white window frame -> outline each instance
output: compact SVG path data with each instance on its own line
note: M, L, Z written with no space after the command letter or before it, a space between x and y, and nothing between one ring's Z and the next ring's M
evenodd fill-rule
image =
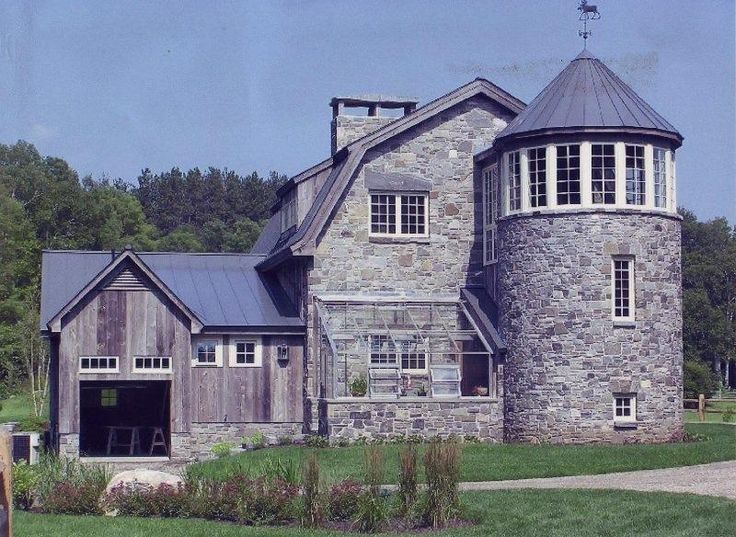
M591 192L590 202L592 206L615 206L617 201L618 179L618 171L616 163L616 146L615 142L602 142L596 141L591 143L590 148L590 162L588 163L590 167L590 194ZM614 150L612 155L605 155L605 148L602 154L598 155L594 154L594 150L595 146L606 147L610 147ZM605 174L605 170L613 168L613 180L606 179ZM601 169L602 175L599 180L593 178L593 173L594 169ZM600 182L602 189L599 193L593 190L593 182ZM593 167L593 158L601 158L601 163L600 167ZM614 187L612 192L606 190L606 183L613 181ZM605 166L605 158L613 158L613 166ZM606 194L613 194L613 202L605 202ZM595 201L596 194L601 195L601 201Z
M97 373L119 373L120 363L120 356L80 356L78 364L80 374ZM82 368L83 360L94 360L104 360L107 364L111 360L115 360L115 368L105 367L99 367L99 362L97 367Z
M282 199L280 212L281 218L281 229L282 233L297 225L298 221L298 213L297 190L298 187L295 186L285 194Z
M370 237L385 237L394 238L398 237L407 238L424 238L429 237L429 192L399 192L369 191L369 209L368 228ZM386 196L394 198L395 218L395 232L374 232L372 223L373 215L373 196ZM402 230L402 213L403 205L402 198L407 196L418 197L423 200L424 214L424 233L404 233Z
M238 368L257 368L262 367L262 341L260 337L237 337L231 339L229 346L229 367ZM250 343L254 344L254 363L237 363L237 345L240 343L246 344Z
M653 146L652 155L653 185L653 197L654 207L660 209L667 209L668 205L668 182L667 150L661 147ZM661 159L656 158L658 153L660 153Z
M611 289L612 317L615 322L630 323L635 321L636 298L635 279L635 265L633 256L613 256L611 264L611 275L612 285ZM626 262L628 265L628 288L629 292L628 299L628 310L629 314L625 316L617 314L617 306L616 302L617 294L617 285L618 281L616 270L616 264L620 262Z
M483 253L484 265L489 265L497 262L497 224L499 203L498 200L499 185L498 176L498 165L494 165L483 170L482 174L483 192Z
M625 167L624 194L626 205L645 207L648 195L647 188L647 154L645 146L641 144L625 144L625 151L624 156L626 163ZM629 170L641 171L641 181L635 178L629 179ZM641 159L641 167L629 167L629 158L632 158L636 160ZM635 150L634 157L629 157L629 147ZM631 193L632 201L629 201L629 184L633 185ZM641 150L641 156L636 155L637 150ZM640 185L641 190L637 189Z
M635 423L637 420L637 393L613 393L613 418L615 423ZM622 415L618 415L619 401L623 402L622 403L621 407L623 415L623 410L628 407L629 411L629 416Z
M529 210L535 210L545 208L549 205L549 194L547 186L549 176L547 162L547 150L546 146L540 146L536 147L526 148L528 175ZM532 178L538 179L540 174L544 175L544 181L532 181ZM532 194L532 185L536 186L536 193ZM543 170L539 169L539 162L543 163ZM536 170L532 171L532 163L535 163ZM532 152L536 153L537 158L532 158ZM539 200L543 195L544 203L540 203ZM544 193L540 194L540 188Z
M523 200L522 173L521 150L512 151L507 154L507 165L506 169L507 179L507 188L508 210L509 214L522 211L523 205Z
M429 360L429 356L421 346L424 345L420 338L412 341L403 340L397 342L399 346L397 350L399 367L403 373L412 374L425 374L428 372ZM424 367L420 368L404 367L403 363L405 358L406 357L410 364L412 355L417 361L420 354L424 362Z
M173 373L173 360L172 356L137 355L139 356L133 356L133 364L132 371L133 373L144 374ZM153 367L149 368L143 367L138 367L138 360L151 360L152 362L158 360L168 360L168 367Z
M369 351L368 358L369 366L375 367L388 366L396 366L400 367L400 361L399 352L396 348L390 335L384 334L371 334L369 337ZM378 340L379 346L375 351L374 340ZM384 355L386 357L393 357L393 360L383 360ZM373 358L374 354L378 356L378 361L374 362ZM384 343L386 346L384 349Z
M555 185L555 192L556 198L555 203L557 207L577 207L583 204L583 170L584 164L582 156L582 143L576 143L572 144L564 144L556 145L555 170L556 168ZM570 186L574 181L568 177L563 181L561 178L561 172L569 173L576 168L578 172L578 179L577 177L578 190L574 192L570 190ZM578 168L570 167L570 159L575 158L576 156L578 160ZM567 184L568 188L567 192L560 192L560 186L561 182ZM577 147L578 151L577 155L570 155L569 150L573 147ZM573 194L577 194L578 198L578 202L574 204L571 200ZM560 148L567 148L567 154L563 156L560 153ZM567 202L560 202L560 196L567 196ZM560 159L564 159L566 166L560 168Z
M192 341L192 358L191 356L192 367L222 367L223 363L222 354L223 356L223 345L221 337L201 337L203 338L198 338ZM205 362L200 362L198 356L198 345L205 342L215 342L215 363Z

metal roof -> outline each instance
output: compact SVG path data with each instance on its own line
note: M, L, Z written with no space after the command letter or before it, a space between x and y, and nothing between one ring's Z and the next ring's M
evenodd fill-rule
M275 279L261 274L255 269L255 265L263 260L263 256L240 254L136 253L137 257L163 282L176 297L199 318L205 327L268 327L297 328L304 327L304 323L297 314L296 309ZM114 261L111 252L66 251L43 251L42 263L41 328L45 330L48 322L70 302L88 283Z
M678 131L611 71L608 67L585 49L519 114L515 117L497 137L498 141L509 137L560 129L570 130L581 129L639 129L660 132L681 142L682 138Z

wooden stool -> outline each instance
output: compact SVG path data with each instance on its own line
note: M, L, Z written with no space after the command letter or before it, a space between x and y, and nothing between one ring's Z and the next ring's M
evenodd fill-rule
M107 456L111 454L112 449L117 448L124 448L128 449L128 454L131 455L141 451L139 431L141 427L134 426L130 427L118 426L108 426ZM129 441L127 442L121 441L118 436L118 432L123 431L130 431Z
M150 448L149 455L153 455L154 449L158 447L163 448L165 456L168 456L168 448L165 436L161 427L153 427L153 434Z

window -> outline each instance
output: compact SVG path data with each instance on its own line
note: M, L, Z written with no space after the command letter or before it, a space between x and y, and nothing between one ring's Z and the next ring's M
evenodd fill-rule
M653 147L653 162L654 184L654 203L657 208L667 208L667 186L665 149L656 147Z
M413 372L426 372L427 364L425 353L417 349L419 341L415 338L399 342L401 353L401 367L402 371Z
M592 204L615 204L616 200L616 181L615 158L615 148L614 144L592 144L592 172L591 176Z
M431 388L433 397L459 397L461 394L460 390L461 380L461 375L459 366L453 365L444 365L440 366L435 366L431 368Z
M571 205L580 204L581 200L580 187L580 145L563 145L557 147L557 201L558 205Z
M222 366L222 343L220 339L208 339L195 341L193 345L193 366Z
M377 235L425 236L428 234L427 227L427 194L371 194L370 217L370 234ZM400 217L397 223L397 211Z
M237 339L233 341L230 350L230 360L229 362L231 367L260 367L262 363L260 338L250 338L248 339Z
M614 394L614 421L619 422L636 422L636 394Z
M528 149L529 185L530 205L532 208L543 207L547 206L546 181L546 148L541 147L537 148Z
M645 202L645 182L644 159L644 147L637 145L626 145L626 203L632 205L643 205Z
M634 321L634 287L633 260L629 258L613 258L613 320Z
M102 407L117 407L117 389L100 389L100 403Z
M521 209L521 179L520 156L520 152L518 151L508 153L508 185L509 211L517 211Z
M371 335L371 349L370 362L372 365L391 364L396 364L397 362L396 350L392 339L386 335Z
M80 357L79 368L81 373L92 373L96 372L105 373L115 373L119 372L119 364L117 356L85 356Z
M149 373L158 372L165 372L167 373L172 371L171 357L165 356L134 356L133 371L136 372L145 372Z
M297 187L294 187L285 194L282 199L280 212L281 216L281 228L282 232L286 231L297 224Z
M484 243L484 264L488 264L496 262L497 258L496 253L496 239L498 208L498 169L496 165L483 172L483 201Z

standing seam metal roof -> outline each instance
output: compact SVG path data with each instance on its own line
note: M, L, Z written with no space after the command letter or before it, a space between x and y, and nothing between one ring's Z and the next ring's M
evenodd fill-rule
M521 134L556 129L595 128L631 128L662 131L682 141L680 133L598 59L584 49L520 114L516 116L498 136L498 140Z

